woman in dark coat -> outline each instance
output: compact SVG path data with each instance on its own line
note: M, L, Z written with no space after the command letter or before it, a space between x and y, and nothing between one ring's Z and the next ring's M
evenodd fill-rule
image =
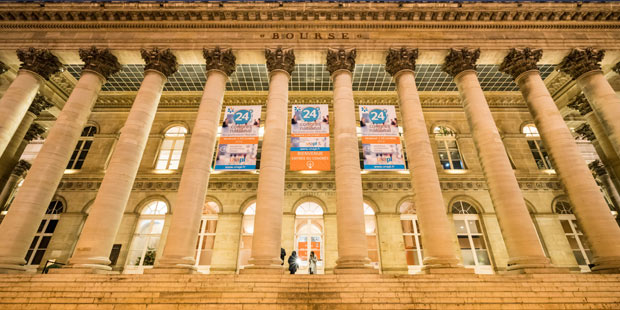
M292 251L291 255L288 259L289 268L290 274L295 274L298 268L297 261L297 255L296 251Z

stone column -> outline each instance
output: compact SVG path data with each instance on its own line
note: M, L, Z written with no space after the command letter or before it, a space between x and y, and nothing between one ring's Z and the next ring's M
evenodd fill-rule
M206 63L207 79L189 145L176 200L176 207L171 219L171 223L162 256L152 272L164 271L191 272L195 269L195 262L196 246L201 218L206 196L214 150L224 94L228 78L235 70L235 57L230 49L223 49L217 48L209 50L202 50Z
M2 188L11 173L12 168L16 165L23 151L22 144L36 117L44 110L52 106L42 95L37 95L28 110L6 148L0 159L0 188ZM30 140L35 137L33 135Z
M620 119L617 118L620 113L620 99L603 74L599 63L604 56L604 50L589 48L582 49L576 48L569 53L556 68L562 72L568 74L575 80L590 103L602 126L605 130L614 149L616 154L620 154Z
M37 157L12 205L11 210L0 225L0 235L4 237L4 242L0 243L0 273L24 271L25 255L49 203L53 197L75 146L107 76L121 70L116 58L108 49L101 50L94 47L89 49L80 49L80 57L85 63L81 76L58 117Z
M282 222L285 184L287 127L288 123L288 84L295 65L295 57L293 49L283 49L279 47L274 49L265 49L265 56L270 79L265 122L256 206L256 213L254 223L254 231L252 243L252 253L249 261L251 265L243 269L242 273L282 273L282 267L280 257Z
M417 208L417 214L422 233L421 237L424 248L424 269L431 272L435 269L443 268L462 267L459 260L452 230L452 224L448 218L442 194L430 140L414 76L415 64L418 53L418 49L389 49L386 61L386 71L392 75L396 83L399 100L410 172L412 185L414 193L414 204Z
M9 198L14 191L20 179L22 179L25 175L29 168L30 170L31 164L24 160L20 160L13 170L11 174L4 187L0 193L0 210L5 210L6 204Z
M598 178L601 183L603 189L607 194L611 201L616 211L620 211L620 196L617 191L605 167L600 160L593 160L588 166L592 173L595 178Z
M441 69L453 76L458 89L484 175L506 246L509 257L506 269L522 272L533 269L550 267L550 261L545 255L534 225L527 209L524 199L493 117L477 77L476 71L476 62L480 54L480 50L465 49L451 49Z
M155 48L151 50L141 49L141 55L146 64L144 78L135 98L127 119L120 133L119 138L102 182L72 256L68 264L74 268L85 268L93 271L98 270L111 271L109 256L127 204L157 109L164 86L168 77L177 71L177 63L176 58L169 49L163 50Z
M542 52L528 49L512 49L502 64L503 71L508 73L512 76L519 87L533 117L542 140L549 152L556 170L574 209L575 215L589 242L594 255L592 271L606 272L620 270L620 245L617 241L620 237L620 228L614 220L606 203L586 164L581 155L572 135L544 83L537 68L536 64L542 56Z
M352 89L352 75L355 65L356 49L329 49L327 56L327 69L330 73L334 87L333 95L334 119L335 168L338 242L338 259L333 273L378 273L369 263L367 244L365 232L365 220L363 210L363 200L361 176L359 161L359 149L356 128L355 106Z
M0 115L2 115L2 122L0 122L0 153L3 153L19 126L41 85L53 74L61 70L62 65L57 58L48 49L39 49L29 48L27 49L17 49L17 56L22 63L16 78L13 81L0 100Z

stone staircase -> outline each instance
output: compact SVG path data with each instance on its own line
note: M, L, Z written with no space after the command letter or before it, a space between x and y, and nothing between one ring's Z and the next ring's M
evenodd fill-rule
M155 274L133 275L49 274L45 275L0 275L0 309L96 309L125 310L133 309L152 310L190 310L215 309L236 310L259 309L263 310L296 309L318 310L339 309L620 309L620 275L575 274L509 275L440 274L422 275L205 275L167 275Z

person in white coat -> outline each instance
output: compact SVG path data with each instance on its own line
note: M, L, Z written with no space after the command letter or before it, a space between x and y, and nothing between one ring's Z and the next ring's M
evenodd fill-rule
M317 262L317 258L312 250L309 257L309 273L312 274L316 274Z

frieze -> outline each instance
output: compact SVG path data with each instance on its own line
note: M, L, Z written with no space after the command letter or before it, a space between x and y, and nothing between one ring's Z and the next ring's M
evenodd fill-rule
M0 21L11 21L1 25L6 28L28 27L63 28L101 28L103 22L106 28L193 28L274 27L272 22L277 21L280 27L285 27L294 21L298 24L293 26L299 28L299 22L303 21L305 28L326 28L325 24L315 21L334 21L349 23L364 28L380 26L388 28L395 28L405 23L410 27L432 26L446 28L453 26L445 22L471 23L479 23L478 27L504 28L508 26L517 27L584 27L583 23L596 23L609 22L608 26L613 27L620 17L620 6L611 3L605 6L584 3L578 6L571 4L558 4L551 6L534 3L519 3L519 6L496 3L447 3L442 7L428 6L423 3L407 3L399 5L374 3L370 7L366 4L346 3L320 3L288 4L280 8L279 3L256 5L226 3L221 6L217 3L163 3L156 3L29 3L7 4L0 9ZM566 25L570 21L582 23L582 25ZM382 25L377 25L369 22L390 22Z

